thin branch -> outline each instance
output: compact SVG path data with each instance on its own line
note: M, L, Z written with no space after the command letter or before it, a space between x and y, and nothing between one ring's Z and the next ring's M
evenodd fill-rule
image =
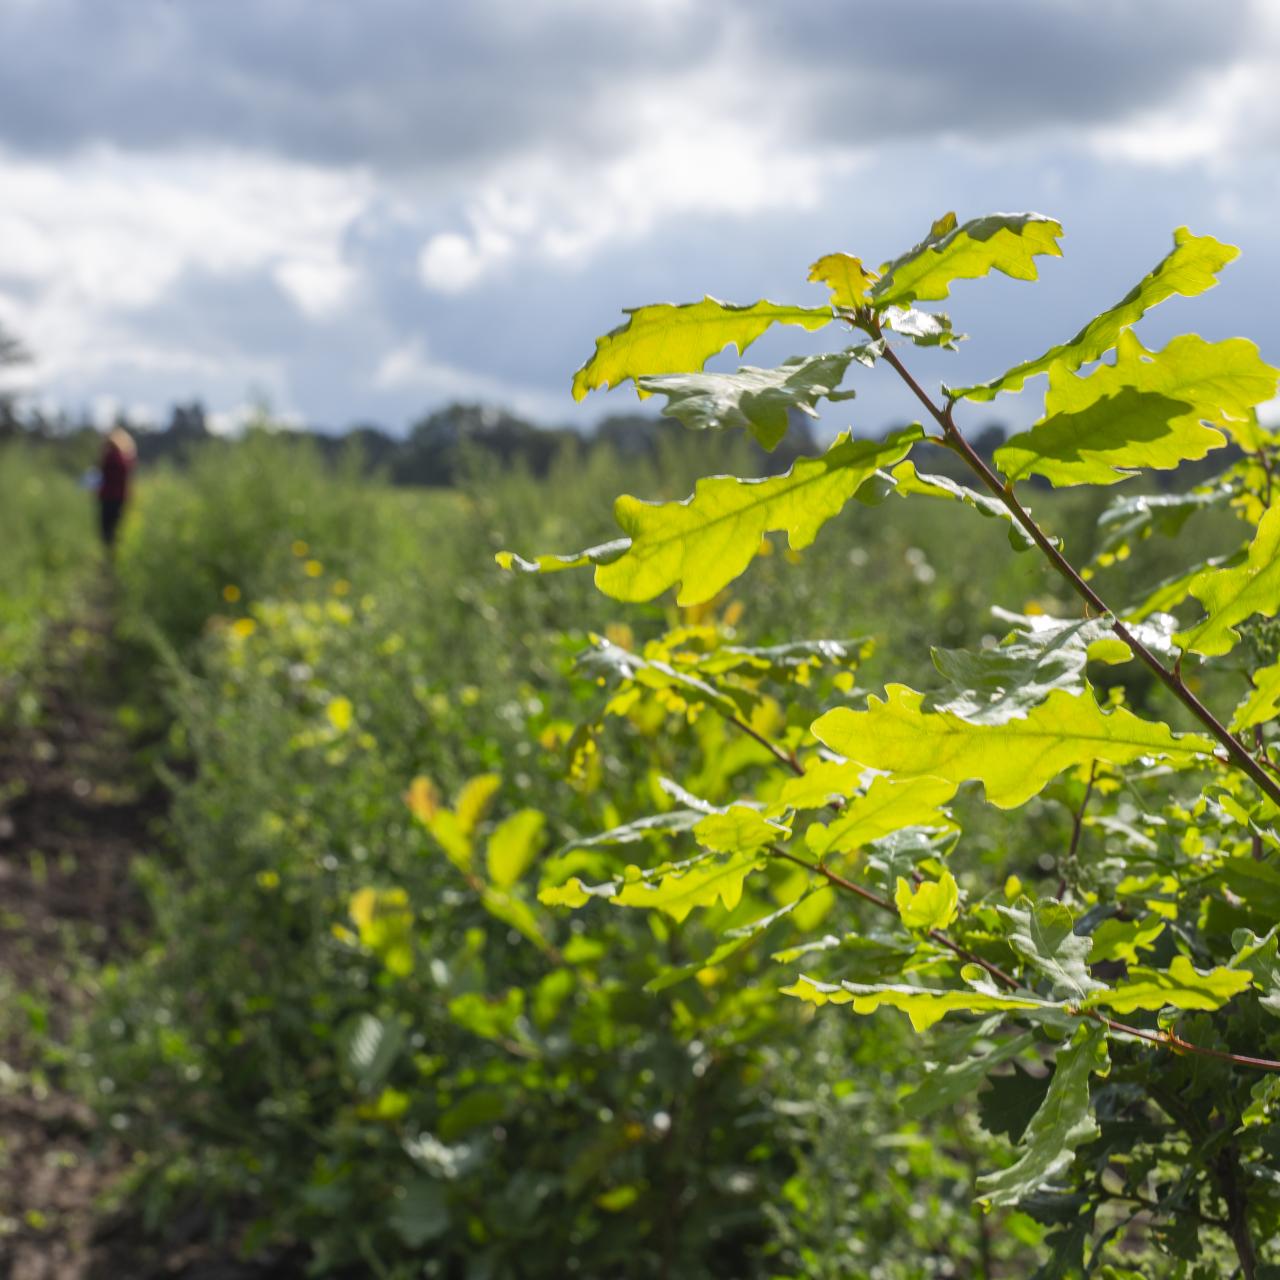
M779 747L744 721L735 716L725 717L730 724L754 740L797 776L803 776L805 771L795 756Z
M965 461L1035 543L1053 567L1085 602L1109 619L1112 630L1222 745L1232 763L1252 780L1265 795L1280 805L1280 786L1254 758L1242 742L1228 730L1185 684L1178 668L1170 670L1124 624L1076 570L1016 497L1011 484L1003 483L966 439L954 422L951 402L941 409L911 375L892 348L886 345L882 355L942 429L948 443ZM860 324L874 337L882 337L877 319L867 310L860 314Z
M1063 863L1063 873L1059 882L1058 897L1063 898L1067 886L1067 876L1068 870L1075 872L1077 853L1083 827L1084 815L1091 797L1096 777L1097 761L1091 763L1089 775L1084 795L1079 807L1073 814L1073 826L1068 850Z
M1112 1031L1140 1039L1172 1052L1184 1052L1267 1071L1280 1073L1280 1061L1213 1049L1187 1041L1171 1032L1155 1032L1133 1026L1108 1017L1096 1010L1086 1010L1068 1006L1066 1010L1070 1015L1095 1021ZM769 846L770 853L823 877L833 886L855 895L885 912L898 916L897 908L885 897L834 872L821 864L813 864L777 846ZM1030 990L1024 985L994 964L957 943L940 930L934 929L926 934L930 939L966 961L978 965L1009 990Z

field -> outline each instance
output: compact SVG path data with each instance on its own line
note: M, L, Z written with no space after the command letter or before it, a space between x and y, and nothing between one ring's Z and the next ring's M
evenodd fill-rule
M951 503L853 505L799 556L780 543L708 606L615 605L592 591L589 574L528 577L498 570L494 552L564 550L610 536L612 495L682 496L707 457L671 442L654 464L566 453L544 480L478 460L453 490L393 488L282 436L258 433L142 478L114 568L103 565L71 461L53 451L3 445L5 575L0 582L0 862L15 893L4 902L0 1231L19 1276L101 1274L236 1274L407 1277L919 1277L1031 1275L1053 1223L1022 1211L974 1209L977 1172L1007 1159L1014 1121L984 1127L986 1092L931 1109L914 1093L932 1049L900 1017L834 1018L772 995L803 963L770 960L788 945L787 922L718 962L704 921L588 907L589 923L537 897L573 873L676 855L676 832L606 850L590 838L677 803L663 779L677 775L711 803L728 803L737 776L772 764L752 738L688 724L678 698L661 714L615 714L585 749L575 732L609 697L597 668L574 663L596 634L633 653L675 625L722 645L765 646L800 636L852 640L849 668L811 691L820 708L899 679L936 684L928 645L958 646L1001 634L988 609L1076 613L1038 560L1011 552L1002 525ZM1073 832L1070 809L1048 798L1009 817L970 797L957 876L1053 888ZM1042 495L1036 511L1087 561L1100 498ZM1115 596L1135 595L1165 571L1157 539L1108 572ZM802 904L808 936L844 934L860 916L825 890ZM1212 513L1191 526L1206 555L1225 535ZM746 923L770 908L763 892L733 910ZM868 933L864 967L891 942ZM765 712L784 726L792 709L776 698ZM740 466L726 442L718 470Z

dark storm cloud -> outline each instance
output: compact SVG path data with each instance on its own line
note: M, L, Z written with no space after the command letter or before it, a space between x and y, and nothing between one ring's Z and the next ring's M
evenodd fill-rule
M686 16L678 33L660 24L633 24L619 7L585 4L532 6L501 0L471 0L455 5L389 0L0 0L0 138L13 147L38 153L100 140L141 149L207 143L249 147L319 162L365 162L409 166L491 161L549 135L590 146L608 134L610 120L587 105L607 98L608 85L655 61L670 69L698 63L713 39L715 14Z
M1088 0L964 0L919 0L915 3L852 5L831 1L763 12L759 21L762 39L780 62L807 66L811 77L811 122L817 133L847 138L869 124L868 142L898 135L973 134L998 137L1052 125L1091 125L1114 121L1173 99L1194 79L1220 69L1255 46L1256 6L1244 2L1233 7L1231 21L1224 21L1222 11L1200 0Z
M144 150L203 143L247 147L318 162L429 169L481 166L549 139L586 157L607 148L616 124L609 103L620 85L693 71L723 53L756 84L756 110L765 118L785 109L802 130L798 141L960 133L1001 136L1038 126L1100 122L1161 103L1194 78L1226 63L1252 39L1247 5L1225 23L1214 6L1183 0L1149 3L1083 0L930 0L874 5L835 0L783 5L774 0L709 0L652 9L630 4L472 0L455 4L394 0L0 0L0 142L29 153L48 153L98 141ZM792 86L777 102L770 88Z

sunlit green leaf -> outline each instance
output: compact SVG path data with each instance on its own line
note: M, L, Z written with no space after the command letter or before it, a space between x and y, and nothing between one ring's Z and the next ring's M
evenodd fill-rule
M627 310L628 321L597 340L595 353L573 377L573 396L580 401L592 389L614 387L643 375L699 372L710 357L732 344L740 355L773 324L793 325L816 331L833 320L831 307L806 308L761 301L747 305L726 304L708 296L696 303L677 305L664 303Z
M862 771L860 766L846 763L814 759L807 762L803 776L787 779L779 792L772 810L779 812L789 808L799 810L824 807L835 798L842 798L857 788Z
M1280 505L1268 509L1261 520L1244 562L1237 567L1208 569L1197 575L1187 588L1204 606L1207 616L1196 626L1179 634L1175 639L1188 650L1206 655L1227 653L1240 638L1234 627L1255 614L1273 617L1280 604Z
M808 277L810 282L827 284L831 291L831 304L843 310L853 310L867 302L870 287L876 278L876 274L865 269L860 260L846 253L838 252L823 256L811 265Z
M735 803L724 812L705 816L693 829L694 837L702 847L717 853L755 852L790 835L787 827L764 817L759 810Z
M827 825L813 824L805 831L806 845L818 857L851 851L900 829L917 826L954 829L954 825L943 807L955 793L957 783L939 777L923 776L904 778L882 776L874 778L864 794L851 797L835 820Z
M677 604L688 605L706 601L743 572L758 553L765 532L787 532L791 548L799 550L811 544L822 525L839 512L861 484L880 467L902 459L922 433L918 426L894 433L885 441L855 439L846 432L819 458L799 458L785 475L752 481L726 476L702 478L689 499L670 503L648 503L625 495L614 506L619 525L632 537L632 545L618 561L596 567L596 586L605 594L618 600L645 601L680 583Z
M1270 721L1280 714L1280 661L1257 670L1252 673L1253 688L1250 693L1235 710L1230 727L1236 733Z
M1058 487L1082 484L1106 485L1129 479L1137 465L1167 470L1190 458L1198 458L1225 442L1220 434L1200 425L1190 402L1124 387L1114 395L1100 399L1077 411L1065 411L1046 418L996 451L995 464L1013 484L1037 473ZM1180 423L1190 424L1179 432Z
M949 871L944 870L938 881L925 880L914 886L904 878L898 877L894 901L905 928L927 932L945 929L954 921L958 913L958 884Z
M1145 918L1127 921L1112 917L1105 920L1092 933L1092 949L1089 954L1090 962L1095 964L1110 961L1120 961L1130 965L1138 964L1137 952L1149 950L1164 931L1167 923L1156 915Z
M987 215L957 226L954 213L936 222L929 236L906 254L886 265L871 291L872 302L877 308L906 304L918 299L935 300L948 297L952 281L981 277L994 270L1017 279L1032 280L1038 278L1034 261L1036 255L1062 256L1056 240L1063 234L1060 224L1037 213Z
M1013 481L1038 473L1057 485L1116 483L1141 468L1170 469L1226 444L1224 437L1205 422L1223 425L1247 420L1256 404L1275 395L1277 371L1260 360L1255 344L1239 338L1211 344L1192 334L1175 338L1157 353L1146 350L1130 330L1119 334L1115 362L1102 365L1090 376L1082 378L1059 363L1050 367L1044 419L996 451L995 464Z
M1209 236L1196 237L1185 227L1175 231L1173 250L1119 302L1093 319L1068 342L1054 346L1040 356L1020 364L987 382L951 391L954 397L982 401L993 399L999 392L1020 390L1028 378L1047 371L1055 363L1070 371L1097 360L1116 345L1121 333L1138 321L1146 311L1173 295L1196 296L1217 284L1217 273L1238 255L1238 250Z
M1139 966L1131 966L1127 978L1114 987L1093 991L1082 1003L1082 1007L1110 1009L1118 1013L1128 1013L1138 1010L1157 1010L1166 1006L1182 1009L1214 1010L1251 985L1251 976L1248 972L1221 967L1206 971L1196 970L1185 955L1177 955L1165 972Z
M694 908L711 906L719 902L728 910L734 909L741 900L745 879L764 864L764 859L758 852L746 851L725 856L699 859L654 878L629 880L612 899L615 905L662 911L678 922L684 920Z
M925 1031L950 1013L967 1013L1035 1011L1052 1012L1062 1009L1061 1005L1033 997L967 989L938 990L901 984L860 984L848 982L830 985L802 975L795 984L781 989L783 993L817 1005L850 1005L856 1014L870 1014L882 1007L894 1008L905 1012L917 1032Z
M925 712L923 695L902 685L889 685L884 700L871 698L866 711L839 708L824 714L813 726L813 733L828 747L865 765L903 778L930 775L954 782L983 781L989 803L1008 809L1026 802L1062 770L1097 760L1121 765L1148 755L1183 762L1213 755L1213 741L1191 734L1175 735L1162 723L1145 721L1122 708L1104 713L1088 692L1075 696L1062 689L1052 690L1046 700L1022 718L994 725L973 724L950 712Z
M487 849L487 863L489 876L495 886L504 890L517 882L541 849L546 820L542 813L533 809L523 809L504 820L490 836Z

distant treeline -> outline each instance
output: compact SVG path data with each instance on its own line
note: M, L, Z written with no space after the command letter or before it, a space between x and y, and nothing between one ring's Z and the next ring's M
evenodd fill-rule
M358 424L342 433L288 427L289 433L308 440L331 460L356 458L365 469L399 485L448 487L457 483L465 469L484 465L490 458L540 477L568 450L583 453L606 448L625 460L652 458L678 439L683 454L707 450L703 470L744 466L741 449L748 449L745 465L759 475L777 474L790 466L798 456L820 454L824 445L814 436L812 419L795 412L785 440L770 454L749 441L736 440L732 462L727 458L724 438L715 432L693 433L669 418L636 413L606 416L593 431L585 434L568 427L545 427L496 407L456 402L422 417L401 437L375 425ZM196 401L174 407L164 428L133 423L126 416L117 420L135 436L143 462L168 462L181 467L195 449L233 447L236 439L210 430L203 405ZM87 467L93 463L101 446L101 432L87 419L22 411L0 398L0 441L14 437L56 448L70 466ZM1239 455L1233 446L1172 472L1154 473L1152 478L1161 488L1180 488L1205 480ZM972 484L966 464L945 450L936 448L920 459L918 467ZM1004 426L990 423L971 436L975 449L988 461L1007 435ZM272 429L269 417L264 414L257 429Z
M343 433L289 428L290 433L309 440L332 459L355 454L367 469L401 485L450 486L457 482L463 469L489 457L542 477L566 450L584 452L604 448L624 458L656 457L666 441L678 437L683 450L706 448L708 455L724 454L724 440L716 433L691 433L671 419L640 413L608 416L589 434L566 427L545 427L496 407L456 402L422 417L400 436L375 425L357 424ZM90 466L101 444L101 432L89 419L22 410L0 399L0 439L19 438L57 448L73 466ZM200 401L175 406L163 428L136 423L123 416L117 421L135 436L143 462L165 461L181 466L195 449L233 446L235 439L212 431ZM786 438L771 454L748 442L756 475L775 474L788 468L798 456L819 454L824 446L814 435L812 418L796 413ZM995 425L984 428L974 442L987 458L1004 438L1004 429ZM940 450L928 462L928 469L962 477L963 465ZM270 419L264 414L260 425L270 428Z

